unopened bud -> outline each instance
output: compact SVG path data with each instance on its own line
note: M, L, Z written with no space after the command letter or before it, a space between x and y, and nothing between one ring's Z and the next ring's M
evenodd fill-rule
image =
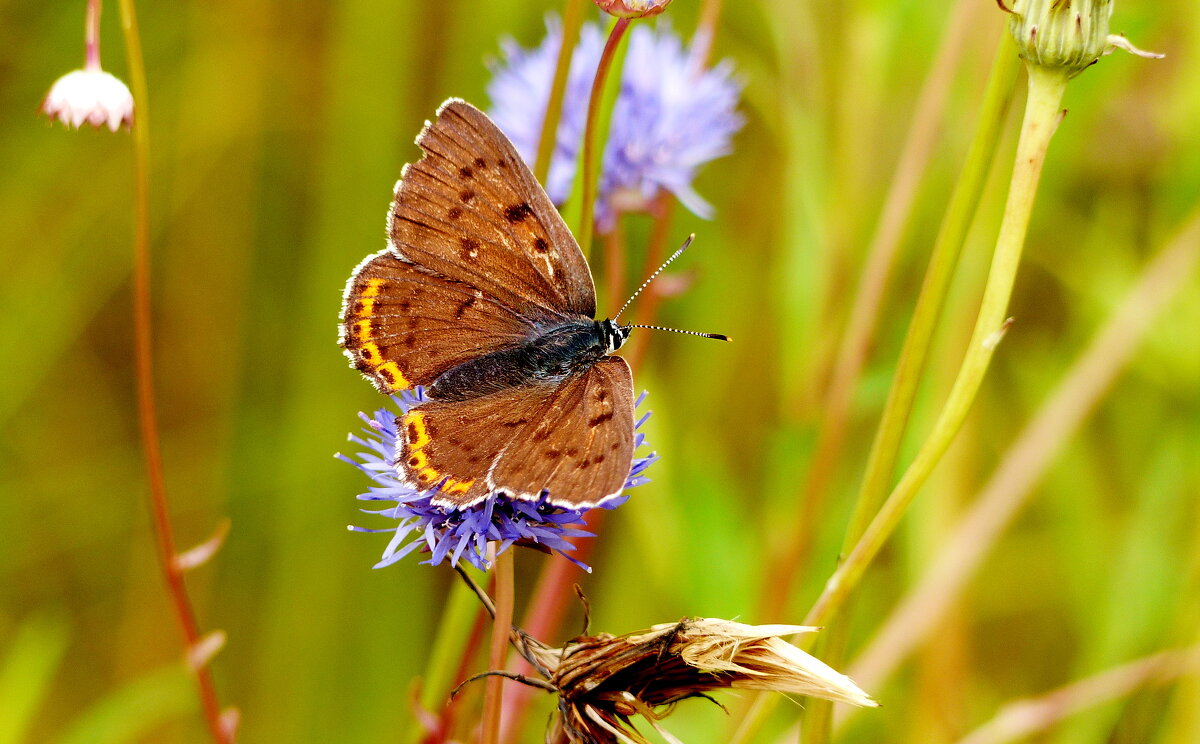
M1116 48L1123 48L1146 57L1159 57L1163 56L1136 50L1123 37L1110 35L1109 26L1113 8L1113 0L1013 0L1010 11L1010 31L1017 43L1021 57L1031 64L1054 70L1061 70L1070 79Z
M638 18L657 15L663 12L673 0L594 0L595 4L602 10L617 17Z

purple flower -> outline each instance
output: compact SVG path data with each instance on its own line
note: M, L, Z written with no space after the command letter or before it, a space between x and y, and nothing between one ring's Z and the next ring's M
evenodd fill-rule
M500 493L490 494L484 501L465 508L449 508L432 504L435 489L419 491L405 485L396 470L395 455L397 448L396 410L381 408L371 416L359 413L366 425L361 436L350 435L350 440L364 448L353 458L339 453L337 457L367 474L375 483L368 492L358 496L359 500L395 502L384 509L362 511L396 520L398 524L384 529L348 528L353 531L373 533L390 532L392 536L376 568L388 566L421 547L428 548L431 557L423 563L436 565L447 559L453 565L463 558L482 570L487 569L486 548L488 541L497 541L497 554L515 543L531 544L562 555L590 572L588 567L565 554L574 547L564 538L571 536L588 536L592 534L573 526L582 524L585 510L570 510L551 505L544 500L536 502L513 500ZM631 488L649 481L641 474L659 456L652 454L634 459L624 488ZM424 401L423 391L419 386L414 394L407 391L392 398L402 413ZM614 509L629 498L624 495L597 508ZM644 445L644 433L635 436L635 448ZM636 423L639 429L648 417L649 412Z
M630 33L619 93L604 154L596 214L602 229L610 227L616 212L642 209L661 187L673 193L690 211L708 219L713 208L692 189L696 168L731 151L730 141L744 121L735 110L741 86L732 75L732 64L727 60L710 69L700 69L668 26L637 25ZM547 36L537 48L526 50L510 39L502 42L503 60L496 68L488 90L492 103L492 117L530 164L534 161L562 33L556 18L547 19ZM560 204L568 197L575 168L593 79L605 39L600 26L587 24L573 53L560 123L546 188L553 201Z

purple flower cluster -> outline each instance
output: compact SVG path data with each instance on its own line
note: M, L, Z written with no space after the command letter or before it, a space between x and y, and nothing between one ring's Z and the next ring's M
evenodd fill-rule
M731 139L744 122L736 110L740 88L728 60L704 70L691 58L678 37L664 23L657 28L639 25L630 32L628 50L603 160L596 214L601 229L609 228L617 211L635 211L644 207L661 187L673 193L688 209L702 217L711 217L712 207L691 187L697 167L729 152ZM527 162L534 162L561 40L561 29L556 19L547 19L547 36L538 47L526 50L511 40L503 42L503 62L496 65L488 90L492 103L491 116L517 147ZM572 58L560 122L546 188L553 201L561 205L569 195L583 130L593 77L606 39L599 25L585 24Z
M363 509L365 513L378 514L397 521L395 526L383 529L349 528L354 531L373 533L388 532L393 534L376 568L388 566L421 547L426 547L431 555L424 563L436 565L447 559L453 566L462 558L484 571L487 567L486 548L488 541L497 541L497 554L517 543L532 544L560 554L590 571L587 567L565 554L574 548L566 537L592 535L574 526L582 524L585 510L570 510L554 506L543 500L536 502L513 500L501 493L490 494L483 502L462 509L437 506L431 503L437 489L418 491L403 484L396 470L395 456L398 442L397 411L382 407L371 416L359 414L366 425L361 436L351 435L350 440L364 449L353 458L339 453L337 457L367 474L375 483L368 492L357 496L361 501L394 502L392 506L377 510ZM648 482L643 473L659 456L652 454L634 459L625 489ZM418 387L415 394L406 392L393 399L402 414L424 401L423 390ZM628 497L623 495L597 508L612 509L625 502ZM639 432L635 439L635 448L644 445L644 434ZM649 416L648 412L635 425L639 429Z

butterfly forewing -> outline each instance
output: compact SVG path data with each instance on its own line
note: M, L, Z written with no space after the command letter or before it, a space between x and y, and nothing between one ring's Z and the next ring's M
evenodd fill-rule
M396 255L448 278L465 282L534 321L551 322L570 316L594 317L596 293L586 261L566 225L511 143L486 115L463 101L453 99L442 106L435 121L416 139L425 157L406 167L397 189L390 216L390 246Z
M558 384L524 386L466 401L423 404L399 419L402 434L396 458L412 486L421 490L441 485L434 502L463 508L484 499L489 493L502 492L514 499L537 500L545 489L552 504L574 509L597 505L620 493L629 475L634 450L633 391L630 371L626 361L612 356Z
M428 386L442 371L482 354L521 343L537 331L528 319L471 285L431 274L385 250L368 258L356 270L347 284L342 312L340 342L354 365L383 392L390 394L419 385Z

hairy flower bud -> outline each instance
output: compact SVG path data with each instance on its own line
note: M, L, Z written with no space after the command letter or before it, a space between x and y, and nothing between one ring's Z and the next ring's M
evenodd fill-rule
M1109 23L1113 10L1113 0L1013 0L1011 8L1003 7L1010 12L1010 31L1017 43L1021 57L1031 64L1048 69L1062 71L1070 79L1116 48L1121 48L1141 56L1158 58L1163 55L1139 51L1122 37L1109 34Z

